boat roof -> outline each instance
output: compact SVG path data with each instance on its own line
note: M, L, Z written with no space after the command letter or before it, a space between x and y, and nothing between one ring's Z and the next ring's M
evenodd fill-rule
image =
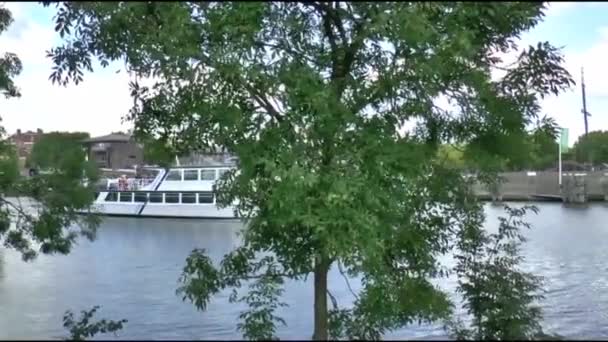
M132 136L128 134L118 133L114 133L103 136L95 137L87 139L82 142L87 143L101 143L106 142L104 143L119 142L129 142L133 140Z
M166 168L157 166L144 166L139 169L153 170L170 169L168 170L183 169L209 169L228 168L232 168L236 166L234 165L186 165L182 166L170 166Z

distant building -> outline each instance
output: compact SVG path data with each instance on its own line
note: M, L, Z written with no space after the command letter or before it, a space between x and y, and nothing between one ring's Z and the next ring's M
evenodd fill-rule
M32 131L22 132L21 129L17 129L16 133L8 137L9 143L15 145L18 156L21 159L26 159L31 154L34 144L43 136L43 132L40 128L35 132Z
M83 142L87 148L87 153L90 161L94 161L98 167L110 169L129 169L134 167L143 165L143 147L135 141L132 135L121 133L114 133L107 135L88 139Z

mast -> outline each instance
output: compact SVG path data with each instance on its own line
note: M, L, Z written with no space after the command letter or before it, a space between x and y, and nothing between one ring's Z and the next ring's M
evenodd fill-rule
M590 116L591 115L587 112L586 101L586 96L584 78L584 70L582 66L581 68L581 78L582 98L582 106L583 104L582 112L584 117L585 137L588 133L588 116Z

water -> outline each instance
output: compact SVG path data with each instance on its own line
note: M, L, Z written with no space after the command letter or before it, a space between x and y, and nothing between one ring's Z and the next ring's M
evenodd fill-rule
M228 303L228 293L223 293L212 300L207 312L197 312L193 305L176 296L177 281L186 257L193 248L205 248L217 260L240 243L236 233L241 227L239 222L218 221L108 218L104 222L95 242L82 241L69 256L42 256L32 263L23 263L15 252L0 249L0 339L44 339L65 337L67 332L62 328L62 313L68 309L78 312L96 305L102 305L97 317L114 319L127 318L129 322L118 336L124 339L240 339L235 325L242 307ZM593 205L585 209L563 207L559 204L542 204L540 215L527 218L535 227L528 233L529 241L525 247L526 269L546 277L546 298L542 303L545 315L545 328L570 338L608 339L608 250L602 242L608 241L608 206ZM280 313L289 326L280 328L279 337L286 339L310 338L312 331L312 284L308 283L287 283L284 300L290 306ZM388 338L437 338L445 335L440 326L416 325L392 333ZM333 269L330 275L330 289L340 302L350 302L352 296L339 273ZM488 206L489 227L496 227L496 217L502 214L502 209ZM454 289L453 278L438 283L446 289ZM116 338L110 334L102 338Z

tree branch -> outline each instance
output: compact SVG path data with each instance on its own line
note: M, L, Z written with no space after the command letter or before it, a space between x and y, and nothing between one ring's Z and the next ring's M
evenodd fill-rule
M283 122L283 117L265 97L263 94L262 94L254 87L241 80L243 85L252 96L256 103L263 108L274 118L280 123Z
M359 296L353 291L347 276L345 274L342 268L341 262L338 262L338 265L339 271L343 277L347 286L347 287L351 293L355 298L355 299L359 300Z
M262 274L257 274L245 275L241 277L241 279L246 280L251 280L260 279L268 277L277 278L293 278L299 276L298 274L283 273L279 273L270 272Z
M26 213L20 205L17 205L9 201L2 197L0 197L0 205L5 205L10 208L17 212L19 219L24 218L29 223L33 222L31 215Z
M329 296L333 306L334 310L337 310L339 308L338 303L335 297L328 288L327 291L327 295Z

